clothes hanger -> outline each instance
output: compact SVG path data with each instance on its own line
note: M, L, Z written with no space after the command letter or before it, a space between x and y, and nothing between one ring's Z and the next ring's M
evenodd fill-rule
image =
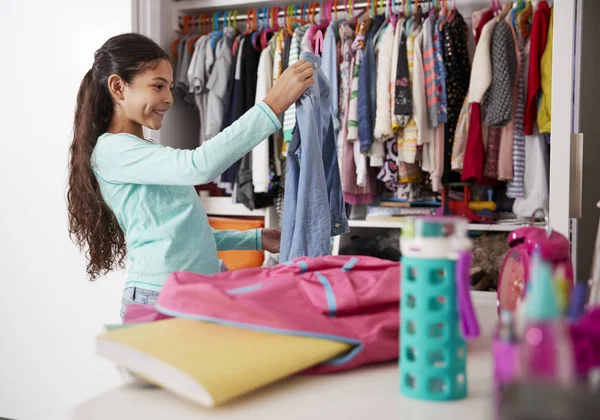
M395 28L396 23L395 16L393 9L393 1L391 0L387 0L387 6L385 11L386 17L386 21L390 24Z
M303 20L294 16L293 16L289 18L288 18L286 26L287 26L288 34L290 34L290 36L294 35L294 29L292 28L292 24L295 23L302 25L306 24L306 21ZM296 13L295 11L294 14Z
M499 14L497 18L497 23L501 22L501 21L505 20L509 13L512 8L512 4L510 2L506 4L505 4L502 10Z
M434 16L436 13L435 9L434 2L435 1L431 0L429 4L428 17Z
M194 52L194 46L197 40L200 38L201 34L201 28L200 23L202 15L199 16L194 18L195 20L196 27L197 31L197 35L191 39L187 43L187 47L188 51L192 56Z
M255 50L260 51L261 49L260 41L260 37L262 33L266 28L265 21L266 13L264 8L257 9L258 17L258 27L252 34L251 40L253 46Z
M440 24L440 30L442 30L446 24L450 22L450 18L452 17L452 12L448 7L448 0L443 0L443 19Z
M269 27L268 18L269 20L269 11L268 7L263 9L259 9L259 13L261 13L260 28L252 34L252 43L256 51L260 51L263 49L261 40L262 36Z
M179 44L186 35L187 37L189 30L189 25L191 20L191 16L185 16L184 18L183 31L183 36L179 38L172 42L171 47L172 56L175 58L178 58L178 53L177 48Z
M316 43L316 37L317 31L322 31L326 30L328 26L327 22L323 23L322 14L321 15L321 22L317 25L315 19L316 12L316 8L318 5L318 3L313 3L313 12L312 21L313 27L312 25L309 29L308 37L309 36L310 41Z
M279 12L279 8L280 7L276 6L268 10L272 20L270 27L264 30L261 35L261 45L262 49L267 48L269 42L267 36L276 32L279 30L279 26L277 20Z
M323 52L323 43L324 43L323 39L323 35L321 30L317 30L317 32L315 38L315 44L314 55L318 55Z
M525 7L525 0L518 0L517 3L516 7L511 10L510 15L510 19L514 28L516 25L516 17L519 12Z
M329 1L325 2L321 2L320 11L320 19L321 23L327 23L328 26L331 23L333 14L333 6L334 2L332 1Z
M452 8L451 13L448 19L448 23L451 23L454 19L457 13L456 8L456 0L452 0Z
M210 43L213 50L213 51L216 50L216 38L219 38L223 36L223 31L220 29L219 20L220 17L222 12L216 12L213 16L213 31L210 36Z
M288 17L287 25L287 29L290 36L292 36L294 31L291 26L294 22L295 23L302 25L303 25L309 22L307 22L301 18L293 17L289 18Z
M533 7L530 0L528 0L525 6L521 12L517 14L517 25L522 35L529 36L530 32L530 28L528 25L530 17L533 15Z
M405 23L405 28L404 26L405 33L406 38L410 35L412 23L414 22L413 7L413 1L411 0L407 0L406 5L407 5L406 16L408 17Z
M238 11L236 8L231 14L231 25L235 31L236 37L239 32L237 25L238 15Z

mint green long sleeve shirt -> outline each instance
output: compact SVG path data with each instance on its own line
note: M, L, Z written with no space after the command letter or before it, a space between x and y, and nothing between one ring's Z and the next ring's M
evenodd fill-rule
M125 287L135 287L159 291L170 273L181 270L211 275L219 271L217 250L262 250L261 230L237 231L218 231L211 229L205 211L193 186L209 183L266 138L282 127L279 119L264 102L260 102L229 127L196 149L190 150L176 149L147 141L134 135L124 133L114 134L106 133L99 137L92 154L92 170L98 180L103 198L114 213L125 236L128 255L131 262Z

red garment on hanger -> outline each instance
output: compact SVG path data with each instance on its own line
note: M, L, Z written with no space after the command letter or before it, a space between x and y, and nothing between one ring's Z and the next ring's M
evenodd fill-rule
M471 106L469 129L465 151L461 181L465 182L472 181L479 183L482 181L485 156L482 128L481 103L473 102ZM480 22L476 30L476 40L478 43L483 27L494 18L494 13L489 9L482 17Z
M546 47L551 14L552 13L546 1L541 1L538 6L534 15L530 38L530 49L528 81L524 122L524 127L525 135L533 135L533 131L534 125L537 119L539 92L541 88L541 72L540 67L541 59Z

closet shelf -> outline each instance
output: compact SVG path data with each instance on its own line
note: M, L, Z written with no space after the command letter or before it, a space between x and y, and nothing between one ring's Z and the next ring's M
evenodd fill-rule
M518 228L528 226L528 223L524 222L523 224L469 224L469 230L472 231L495 232L510 232ZM349 220L349 227L374 228L399 229L402 227L402 222L398 221L397 222L381 221L353 220Z
M253 211L249 210L242 204L233 204L231 197L202 197L201 195L200 199L207 215L212 216L250 216L263 217L267 214L265 209L258 209Z

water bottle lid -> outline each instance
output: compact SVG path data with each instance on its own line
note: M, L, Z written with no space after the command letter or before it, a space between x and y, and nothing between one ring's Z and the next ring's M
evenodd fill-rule
M443 217L429 216L427 217L414 217L408 218L403 222L402 231L402 238L463 238L468 236L468 224L467 220L459 217Z

